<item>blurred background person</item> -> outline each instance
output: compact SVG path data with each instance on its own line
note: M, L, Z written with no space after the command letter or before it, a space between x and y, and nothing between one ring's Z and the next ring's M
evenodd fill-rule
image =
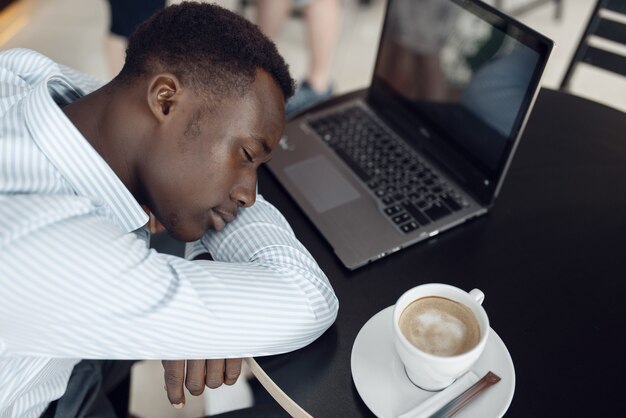
M120 71L124 63L128 37L138 25L149 17L154 13L166 5L166 0L108 0L110 15L109 31L105 38L105 50L108 73L111 79L116 76Z
M336 49L341 29L341 0L256 0L257 7L256 22L262 31L274 41L279 37L288 16L292 10L301 12L305 24L308 52L308 62L307 71L299 83L296 93L289 101L286 106L286 116L289 117L330 97L334 91L334 86L331 72L333 59Z

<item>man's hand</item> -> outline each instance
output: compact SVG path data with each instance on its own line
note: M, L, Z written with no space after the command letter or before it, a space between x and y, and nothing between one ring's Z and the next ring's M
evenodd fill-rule
M147 227L150 233L153 234L159 233L165 231L165 227L161 224L147 206L143 205L142 206L143 210L147 213L149 217L149 221Z
M197 396L203 393L205 385L212 389L217 388L223 384L230 385L234 384L241 373L242 358L230 359L194 360L166 360L162 361L164 369L165 388L169 400L175 408L179 409L184 406L185 400L183 385L187 388L192 395Z

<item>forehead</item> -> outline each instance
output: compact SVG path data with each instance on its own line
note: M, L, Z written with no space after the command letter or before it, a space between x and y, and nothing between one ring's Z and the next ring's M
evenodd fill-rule
M256 73L255 81L247 95L253 106L257 117L259 118L258 123L266 131L269 136L268 140L273 139L278 140L282 134L284 128L285 120L284 110L285 104L285 99L282 91L272 76L264 70L259 69Z
M218 130L224 136L254 139L260 146L264 143L273 149L275 145L281 137L285 122L284 109L284 97L280 88L273 78L265 70L257 70L255 79L244 95L222 100L218 103L213 111L209 112L210 130Z

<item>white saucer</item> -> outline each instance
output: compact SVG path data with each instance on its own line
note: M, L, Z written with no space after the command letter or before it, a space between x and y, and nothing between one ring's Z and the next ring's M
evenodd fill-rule
M397 417L435 394L416 387L407 377L402 364L394 349L393 342L392 326L393 305L373 316L362 328L356 338L351 352L351 372L357 391L370 410L377 416L383 418ZM460 418L481 417L485 418L500 417L506 412L512 399L515 386L515 373L511 357L506 347L498 335L491 329L490 335L483 353L471 370L480 378L490 370L502 378L502 380L461 410L454 416Z

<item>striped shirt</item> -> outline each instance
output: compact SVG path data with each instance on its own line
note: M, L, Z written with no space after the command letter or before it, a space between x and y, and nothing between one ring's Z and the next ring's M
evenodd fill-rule
M329 281L305 248L300 244L283 216L260 196L252 207L240 210L237 219L220 232L208 231L201 240L187 245L186 259L158 253L148 247L147 216L122 182L59 108L100 86L94 80L55 63L34 51L18 49L0 53L0 417L38 417L50 402L63 395L72 367L82 359L196 359L256 356L276 354L301 348L320 336L336 319L338 303ZM200 253L209 251L216 261L188 261Z

